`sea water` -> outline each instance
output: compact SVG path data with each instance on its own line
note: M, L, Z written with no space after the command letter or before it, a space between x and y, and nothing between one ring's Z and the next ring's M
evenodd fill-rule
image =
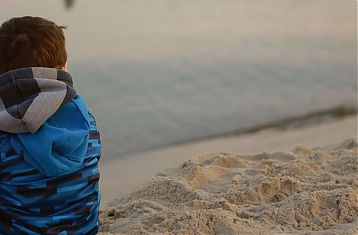
M88 0L76 1L72 9L65 10L61 1L14 1L2 3L0 21L16 15L39 15L53 20L57 23L67 25L66 34L69 53L69 69L74 78L77 89L86 100L91 110L95 114L102 136L104 160L125 157L134 152L215 136L281 119L340 106L356 106L356 55L357 31L356 1L322 0L267 0L263 1L235 0L193 0L189 1L175 0L112 0L102 1Z

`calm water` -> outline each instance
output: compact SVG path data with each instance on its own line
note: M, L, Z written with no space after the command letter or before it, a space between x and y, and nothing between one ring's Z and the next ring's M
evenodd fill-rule
M239 0L193 0L189 1L175 0L107 0L103 1L87 0L77 1L71 10L65 10L63 2L39 0L23 1L1 2L0 21L18 15L39 15L68 26L66 33L68 40L69 66L79 91L86 99L97 119L102 132L105 160L127 156L129 152L139 151L184 141L188 141L260 124L274 120L338 106L355 106L356 86L356 2L336 0L267 0L263 1Z

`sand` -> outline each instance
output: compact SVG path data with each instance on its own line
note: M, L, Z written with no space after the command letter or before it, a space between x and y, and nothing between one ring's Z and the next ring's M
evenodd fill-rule
M244 154L254 154L264 152L285 151L289 151L293 149L298 145L310 148L328 145L341 142L343 139L356 138L357 134L357 116L353 115L344 118L331 120L321 123L317 123L299 128L283 130L275 129L269 129L254 133L245 135L224 137L169 147L137 154L128 157L118 156L118 159L114 161L102 161L100 166L101 174L100 185L102 198L101 208L106 209L107 203L118 197L118 195L128 193L136 187L139 187L152 178L158 173L168 168L175 168L194 156L219 152L230 152ZM102 156L103 159L108 156Z
M207 154L200 154L186 161L177 167L168 169L160 172L148 182L117 198L110 203L109 208L101 212L101 234L287 234L358 234L358 161L357 157L358 151L356 139L349 139L340 143L321 148L297 147L290 151L276 151L271 153L249 154L238 154L223 152Z

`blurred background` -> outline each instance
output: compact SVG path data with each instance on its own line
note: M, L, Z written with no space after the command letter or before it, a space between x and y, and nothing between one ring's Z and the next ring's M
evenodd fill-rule
M55 0L1 1L0 18L1 23L12 17L25 15L40 16L52 20L58 24L67 26L65 33L67 38L69 71L73 77L78 91L84 97L95 116L102 134L104 162L109 162L116 158L124 158L139 152L176 144L243 132L291 118L314 115L318 113L333 114L356 109L357 24L356 1L326 0L190 0L101 0Z

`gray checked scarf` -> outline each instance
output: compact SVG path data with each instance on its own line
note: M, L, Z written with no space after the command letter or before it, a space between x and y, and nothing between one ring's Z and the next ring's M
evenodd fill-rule
M47 119L51 116L60 108L76 96L76 92L73 86L73 82L70 74L62 70L58 70L53 68L33 67L29 68L23 68L10 71L0 75L0 131L11 133L24 133L28 132L35 133Z

